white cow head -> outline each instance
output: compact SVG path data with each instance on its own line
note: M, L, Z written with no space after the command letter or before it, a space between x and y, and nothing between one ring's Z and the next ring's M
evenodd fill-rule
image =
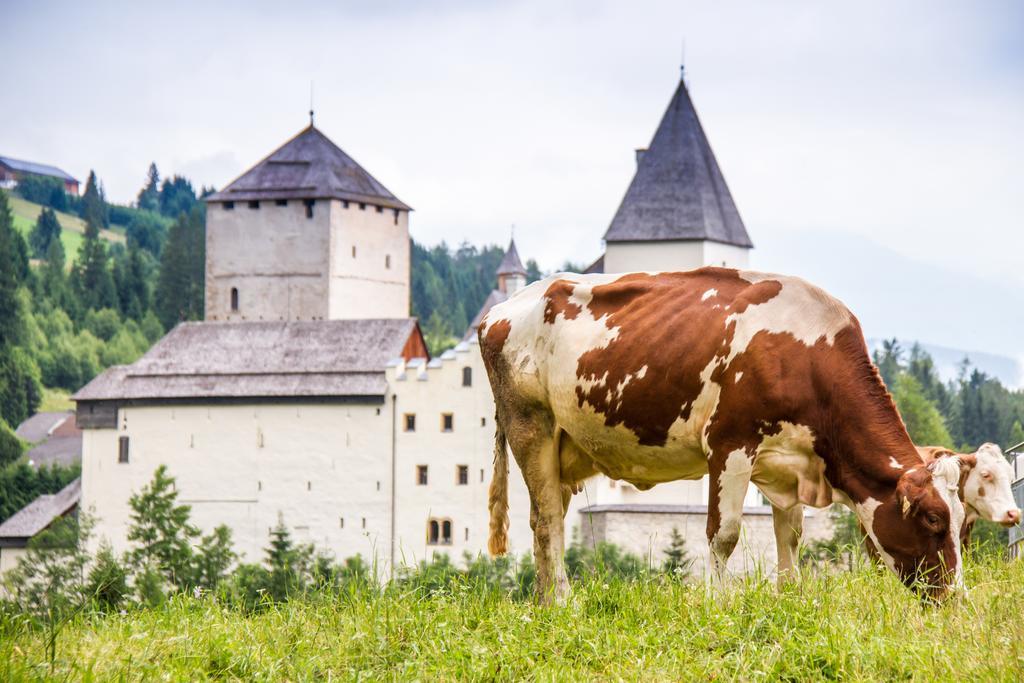
M1011 488L1013 470L998 445L987 443L982 445L974 455L976 463L969 473L964 484L963 501L978 514L981 518L1008 526L1013 526L1021 522L1021 511L1017 506L1013 497Z

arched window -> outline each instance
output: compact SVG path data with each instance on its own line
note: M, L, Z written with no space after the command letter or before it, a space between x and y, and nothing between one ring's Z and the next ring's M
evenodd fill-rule
M428 522L427 531L427 541L428 545L452 545L452 534L453 524L450 519L429 518Z
M230 299L231 311L236 312L239 310L239 294L238 289L233 287L230 293Z
M472 367L467 366L462 369L462 386L468 387L472 386Z

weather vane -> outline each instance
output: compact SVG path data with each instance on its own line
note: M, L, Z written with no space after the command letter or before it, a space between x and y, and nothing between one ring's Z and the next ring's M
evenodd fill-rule
M314 108L313 104L314 100L314 85L311 79L310 86L310 107L309 112L310 122L310 126L313 126L314 122Z

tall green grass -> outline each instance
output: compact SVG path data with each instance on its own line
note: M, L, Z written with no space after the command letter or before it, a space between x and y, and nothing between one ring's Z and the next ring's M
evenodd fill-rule
M540 607L464 579L431 591L413 581L383 589L354 588L335 595L318 594L251 612L231 608L213 597L177 597L159 609L138 609L111 615L79 614L60 633L51 666L45 635L14 614L0 617L0 680L466 680L962 680L1001 681L1020 680L1024 671L1024 563L985 558L967 566L968 596L934 607L925 606L887 573L868 567L831 575L808 575L780 590L767 577L736 578L724 587L680 582L661 576L629 582L591 578L577 584L569 607Z

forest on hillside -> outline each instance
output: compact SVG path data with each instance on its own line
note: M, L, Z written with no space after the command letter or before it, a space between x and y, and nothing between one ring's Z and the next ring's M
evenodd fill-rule
M109 365L132 363L179 321L203 318L205 263L205 204L200 200L213 189L196 190L189 180L180 176L162 179L153 163L135 200L129 206L108 202L96 172L90 172L82 197L66 195L59 181L27 177L15 189L20 199L43 207L33 225L16 229L6 192L0 190L0 499L12 505L31 494L51 490L70 477L68 472L43 476L16 463L26 446L15 438L11 429L51 399L79 389ZM1012 391L965 361L958 379L942 382L929 355L916 345L905 348L891 339L873 357L917 443L971 449L988 440L1004 446L1024 441L1024 390ZM454 248L444 243L430 247L412 242L411 314L419 318L433 354L456 344L496 283L495 271L504 254L500 246L462 244ZM77 253L65 254L57 212L79 217L86 226ZM101 239L101 229L124 233L124 244ZM543 275L534 260L526 263L531 282ZM579 270L568 262L562 270Z

